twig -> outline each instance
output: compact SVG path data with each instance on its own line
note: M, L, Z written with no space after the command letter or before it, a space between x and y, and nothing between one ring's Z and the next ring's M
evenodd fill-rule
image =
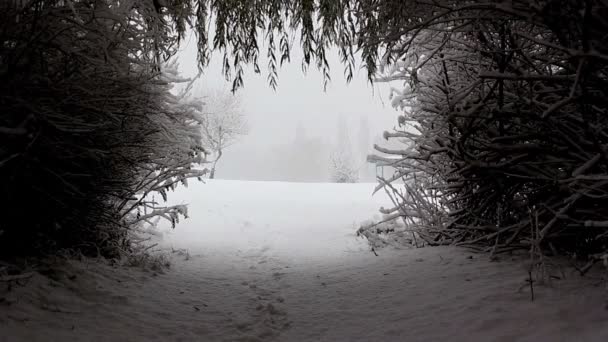
M531 268L528 272L529 277L527 280L528 284L529 282L531 297L531 301L534 301L534 287L533 285L534 281L532 277L532 273Z
M20 280L27 279L33 276L35 274L32 272L26 272L28 273L24 273L16 275L9 275L0 277L0 281L5 282L19 281Z

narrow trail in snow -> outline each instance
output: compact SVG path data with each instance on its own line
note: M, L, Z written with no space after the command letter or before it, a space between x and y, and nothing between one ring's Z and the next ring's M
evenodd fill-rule
M283 270L289 266L280 267L266 255L267 249L262 249L252 255L245 255L241 256L248 265L247 279L241 283L250 293L250 302L249 306L251 321L237 326L240 331L246 334L251 333L255 333L256 337L261 339L277 337L281 332L289 328L290 322L285 304L285 299L281 291L283 287L279 283L284 274ZM260 324L263 329L258 329Z

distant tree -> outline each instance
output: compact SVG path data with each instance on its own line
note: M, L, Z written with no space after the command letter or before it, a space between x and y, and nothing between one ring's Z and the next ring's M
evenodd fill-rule
M295 145L301 144L307 140L307 135L306 130L303 125L301 121L298 121L296 128L295 136L293 141Z
M276 170L282 173L279 178L283 180L298 182L320 182L327 181L328 176L327 163L327 150L326 146L320 138L313 136L308 136L305 127L301 121L296 124L295 135L291 144L286 145L282 148L282 152L278 155L277 166Z
M367 157L369 153L373 150L373 145L371 141L369 120L365 116L361 116L359 122L359 127L357 133L357 140L356 145L357 149L356 153L358 166L360 164L359 171L360 179L367 181L371 180L371 181L375 180L375 175L374 168L371 164L367 162Z
M319 137L307 137L303 135L298 136L298 132L304 133L303 129L296 129L296 137L292 143L280 147L280 151L275 157L275 169L278 174L274 177L283 180L297 182L320 182L327 181L328 177L328 167L327 169L328 158L327 145Z
M357 163L353 153L353 149L348 131L347 123L343 115L338 118L337 131L337 141L330 155L330 165L329 163L331 181L339 183L355 183L359 180L358 173Z
M357 143L358 153L362 159L365 159L368 153L372 150L373 146L370 140L370 128L369 121L366 116L361 116L360 118L358 131L357 134Z
M225 149L237 142L240 137L248 133L248 126L242 110L240 99L236 94L227 92L214 91L204 99L202 118L202 136L203 144L208 152L213 156L209 159L212 164L209 178L215 178L217 164L223 155Z

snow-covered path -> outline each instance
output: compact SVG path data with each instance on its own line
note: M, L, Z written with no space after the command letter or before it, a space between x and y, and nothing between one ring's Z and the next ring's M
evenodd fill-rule
M164 235L163 244L169 248L189 251L173 253L173 266L162 274L154 275L135 269L114 268L100 263L73 262L51 276L36 275L25 287L15 287L0 303L0 341L401 341L608 341L608 319L605 272L597 272L582 280L564 268L566 279L552 281L551 286L536 285L536 300L531 302L524 269L506 256L499 262L489 262L486 257L455 248L438 248L382 250L377 257L370 253L366 243L354 235L356 223L372 216L385 198L370 198L373 185L304 184L214 181L204 185L198 184L174 196L174 202L189 201L191 218ZM562 272L556 266L551 272L563 278Z

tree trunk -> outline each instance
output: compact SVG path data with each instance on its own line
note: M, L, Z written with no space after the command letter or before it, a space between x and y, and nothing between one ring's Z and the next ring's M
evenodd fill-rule
M214 179L215 177L216 166L219 160L222 156L222 149L218 150L218 154L216 159L214 160L213 165L210 172L210 179Z

